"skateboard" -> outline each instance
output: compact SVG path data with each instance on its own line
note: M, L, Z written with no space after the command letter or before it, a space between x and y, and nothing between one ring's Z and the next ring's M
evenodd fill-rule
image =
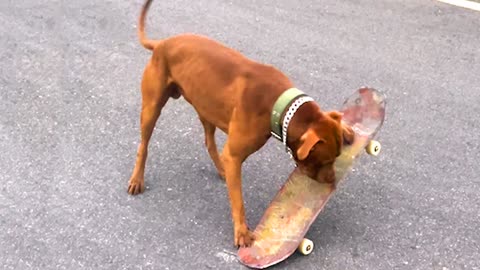
M303 175L296 167L269 205L254 232L255 240L252 246L239 249L237 254L241 263L251 268L263 269L283 261L297 250L306 256L312 252L314 245L312 241L304 237L308 230L327 202L334 193L339 182L344 179L351 170L355 160L365 151L369 154L375 156L379 154L381 147L380 143L373 139L383 124L385 115L386 101L385 95L375 89L363 87L359 89L346 99L340 111L344 114L341 121L352 127L355 133L353 144L344 146L340 156L336 158L335 166L336 178L334 183L322 183Z

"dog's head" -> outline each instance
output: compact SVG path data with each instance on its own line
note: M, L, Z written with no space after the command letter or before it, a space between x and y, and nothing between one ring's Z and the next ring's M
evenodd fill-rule
M331 182L335 181L334 163L337 157L340 155L344 142L353 142L353 132L350 127L343 125L341 121L342 114L333 110L332 112L321 112L309 125L297 141L294 155L298 165L308 176L322 182Z

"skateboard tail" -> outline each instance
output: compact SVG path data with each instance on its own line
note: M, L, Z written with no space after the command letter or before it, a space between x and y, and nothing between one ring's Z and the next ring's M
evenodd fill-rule
M279 246L280 246L277 252L270 252L269 249L272 246L270 241L266 245L270 247L263 247L262 243L254 242L252 247L240 249L238 253L239 258L242 263L247 266L254 269L264 269L280 263L293 254L303 238L295 237L295 235L304 234L317 218L321 211L314 211L312 216L304 220L308 221L300 228L299 226L299 234L291 235L287 240L284 238L277 241ZM267 239L261 227L257 227L253 234L260 237L259 239ZM328 195L320 202L318 207L322 208L329 200L332 196L333 192L328 192ZM265 214L259 224L265 224ZM334 192L335 187L330 183L330 189ZM295 171L291 175L299 173ZM271 254L265 257L264 254ZM279 257L278 254L284 254ZM276 201L277 197L272 200ZM273 209L267 209L268 211ZM281 230L280 226L279 230Z

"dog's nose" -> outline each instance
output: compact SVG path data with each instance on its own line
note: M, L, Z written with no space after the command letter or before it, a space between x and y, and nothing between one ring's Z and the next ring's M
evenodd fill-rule
M335 180L335 172L332 168L332 170L330 170L327 176L327 177L326 181L330 183L333 183Z
M334 182L336 177L335 175L335 171L333 167L333 166L329 168L325 167L321 168L317 173L317 178L316 176L317 181L325 183L332 183Z

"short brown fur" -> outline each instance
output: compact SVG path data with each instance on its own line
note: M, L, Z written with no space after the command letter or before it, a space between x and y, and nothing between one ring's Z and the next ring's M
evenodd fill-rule
M144 70L141 86L142 96L142 105L140 121L141 139L133 172L129 182L128 193L135 195L144 191L144 173L149 140L162 109L170 97L175 98L182 96L194 107L204 128L206 148L220 176L226 180L234 228L234 245L239 246L250 246L254 238L246 224L244 205L242 196L241 167L246 158L261 148L271 136L270 129L270 117L275 101L286 90L295 86L281 71L272 66L259 63L245 57L238 52L204 36L184 34L161 40L153 40L147 39L144 31L146 14L152 0L147 0L142 8L139 25L139 40L146 49L152 50L152 55ZM288 146L292 149L295 160L300 169L311 177L324 182L332 182L334 178L333 162L338 155L344 141L353 141L353 133L351 129L341 124L341 115L337 112L323 112L315 102L309 102L301 106L291 121L288 131ZM227 134L227 141L220 156L218 152L214 136L217 127Z

